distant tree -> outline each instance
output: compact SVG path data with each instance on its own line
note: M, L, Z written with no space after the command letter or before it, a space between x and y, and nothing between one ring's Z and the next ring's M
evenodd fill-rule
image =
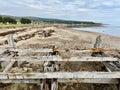
M0 15L0 23L4 22L3 21L3 19Z
M22 24L30 24L31 22L31 20L26 18L21 18L20 21Z
M16 24L18 22L14 19L9 17L4 17L3 19L3 23L7 23L7 22L11 24Z

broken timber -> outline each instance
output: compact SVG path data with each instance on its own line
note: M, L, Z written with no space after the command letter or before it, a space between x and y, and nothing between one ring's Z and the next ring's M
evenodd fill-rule
M5 58L1 58L0 61L34 61L32 60L37 61L83 61L81 62L86 61L84 62L91 61L101 61L99 62L106 61L118 61L118 59L117 58L109 57L84 57L80 58L78 57L74 57L66 59L62 59L62 58L58 56L59 57L53 56L21 56L23 57L18 57L10 59L9 60Z
M110 78L115 79L120 79L120 72L48 72L44 73L44 72L42 73L0 73L0 79L19 79L17 80L22 79L50 79L54 78L63 79L72 79L70 78L77 79L84 79L82 78L86 79L84 78L91 79L101 79L99 78L104 79L112 79Z

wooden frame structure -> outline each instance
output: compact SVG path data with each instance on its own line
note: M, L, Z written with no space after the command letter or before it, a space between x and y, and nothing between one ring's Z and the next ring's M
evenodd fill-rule
M109 57L86 57L79 59L81 58L72 58L68 59L64 60L66 59L61 59L60 57L52 56L46 56L42 58L37 56L23 56L25 57L10 58L10 60L6 59L0 59L0 61L10 61L10 62L3 71L3 72L0 73L0 82L5 83L38 83L39 78L40 79L44 79L49 78L47 79L54 78L58 78L58 82L73 82L78 83L76 82L81 83L93 83L110 84L119 84L120 74L119 70L118 72L114 72L110 71L109 67L107 70L110 72L57 72L41 73L9 73L9 71L12 67L16 60L17 61L28 61L28 62L33 60L36 61L64 61L62 62L66 61L70 61L75 62L73 61L86 62L92 62L90 61L94 62L98 61L99 62L116 62L116 61L118 62L119 60L115 58ZM104 65L107 67L107 66L105 63Z
M10 62L3 71L3 72L0 73L0 82L3 83L39 83L37 82L41 79L51 79L55 78L59 79L56 81L61 82L66 82L83 83L93 83L110 84L118 84L118 89L120 90L120 71L118 71L112 72L111 70L106 63L107 62L120 62L117 58L109 57L82 57L84 58L75 57L67 59L63 59L59 56L21 56L23 57L19 56L21 57L9 58L1 58L0 61L9 62ZM37 61L60 61L65 62L63 61L75 62L73 61L86 62L102 62L105 66L108 72L44 72L38 73L34 72L30 73L9 73L9 71L12 67L15 62L18 61L34 61L32 60ZM13 40L10 35L10 38L12 39L9 39L10 45L13 45L13 48L8 50L22 52L26 51L25 52L29 51L34 52L50 52L53 50L49 49L40 49L35 51L31 49L15 49L15 45ZM79 53L87 52L91 52L88 50L86 50L82 51L78 50ZM0 49L1 50L6 50L4 49ZM73 50L72 52L74 52Z

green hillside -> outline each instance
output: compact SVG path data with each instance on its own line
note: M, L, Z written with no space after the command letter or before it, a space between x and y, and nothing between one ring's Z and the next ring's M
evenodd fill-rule
M88 21L78 21L66 20L56 19L46 18L32 17L19 17L6 15L0 15L0 16L5 17L9 17L19 20L21 18L26 18L30 19L34 22L39 23L52 23L65 24L88 24L97 25L95 24L99 25L97 24L101 25L101 23L97 23Z

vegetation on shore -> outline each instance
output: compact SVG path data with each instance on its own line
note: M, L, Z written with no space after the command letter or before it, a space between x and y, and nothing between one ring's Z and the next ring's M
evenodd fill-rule
M18 20L22 22L22 24L26 24L32 22L34 24L41 24L42 23L47 24L45 23L50 24L57 24L62 25L60 24L67 26L100 26L104 25L100 23L96 23L91 21L81 21L67 20L56 19L46 18L32 17L22 17L10 16L2 15L2 17L7 17L14 18L12 19ZM23 21L27 22L25 23L21 21ZM22 19L24 20L21 20Z
M22 24L30 24L31 22L31 20L26 18L22 18L19 20L18 20L14 18L8 17L4 17L0 16L0 23L5 24L17 24L17 22L21 23Z
M13 24L17 24L17 23L16 19L15 19L8 17L0 17L0 23L7 24L8 23Z

